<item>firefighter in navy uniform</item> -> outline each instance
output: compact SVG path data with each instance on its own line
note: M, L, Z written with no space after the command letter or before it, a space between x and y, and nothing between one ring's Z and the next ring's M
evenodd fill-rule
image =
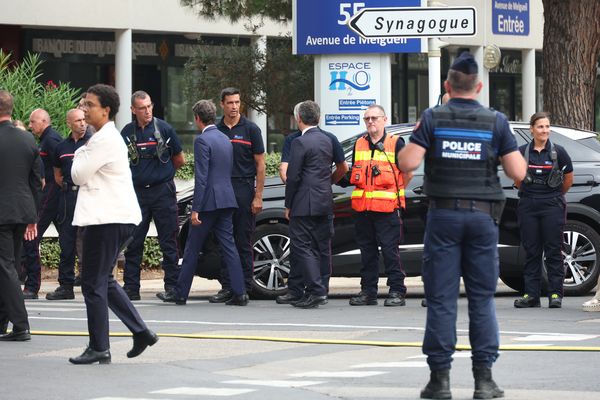
M131 97L131 110L135 117L134 121L126 125L121 132L128 149L133 182L142 215L142 220L135 230L133 239L125 252L124 288L130 300L140 300L140 271L145 240L149 227L150 221L154 220L163 257L162 266L164 273L164 288L167 293L176 285L179 274L177 239L178 230L176 188L173 180L176 170L184 165L185 161L180 142L175 130L167 123L153 116L153 104L149 95L143 91L136 91Z
M379 105L371 105L365 110L364 119L367 130L367 134L356 141L354 148L352 172L349 182L355 186L351 196L352 207L354 211L355 229L356 239L361 252L361 292L349 300L349 304L355 306L376 305L379 273L379 247L383 256L389 291L388 297L385 301L384 306L405 306L406 287L404 283L405 275L401 265L399 246L402 241L402 228L401 213L405 206L404 189L413 173L401 173L396 166L396 155L404 145L404 140L396 136L389 136L384 129L387 119L384 109Z
M260 128L255 124L240 114L241 101L239 88L224 88L220 95L221 100L220 104L224 114L222 119L217 124L217 128L229 138L233 148L233 161L232 182L238 206L233 215L234 238L242 266L246 291L250 293L252 289L254 263L252 235L255 228L255 216L262 211L262 198L266 171L264 145ZM223 262L220 272L220 281L222 288L218 293L209 298L209 302L214 303L226 302L233 297L227 268Z
M39 248L41 239L51 222L58 228L59 188L55 181L52 161L56 147L63 139L59 133L51 127L51 120L47 110L37 109L30 113L29 127L32 133L39 138L39 147L40 157L43 163L45 184L43 188L43 194L37 227L37 237L33 240L26 240L23 245L24 267L27 274L23 291L24 299L37 299L41 281L41 269Z
M530 129L533 139L530 143L519 147L520 152L524 155L528 165L528 171L524 181L515 181L515 185L519 188L519 202L517 211L520 229L521 241L526 253L524 272L524 295L513 303L515 308L540 307L540 285L542 265L545 259L548 279L549 308L561 308L562 304L564 275L563 258L561 251L563 240L563 231L566 220L566 202L564 195L573 184L573 168L571 160L565 149L549 141L550 129L549 115L543 111L532 115L530 122Z
M53 292L49 292L46 296L46 300L61 300L74 298L73 288L75 280L75 274L74 270L78 227L72 225L77 196L79 187L73 183L71 176L71 168L75 151L87 142L91 135L86 133L87 123L86 125L84 112L79 109L72 109L67 112L66 120L71 132L69 136L56 146L53 162L55 181L61 189L59 196L58 219L59 224L57 228L59 233L60 257L58 282L60 286ZM83 260L79 259L80 265Z
M498 222L503 208L504 196L497 172L497 166L500 160L505 173L514 180L524 179L526 166L505 116L482 106L475 99L483 86L478 77L478 66L471 54L463 52L452 64L444 85L451 98L447 104L425 110L407 145L398 155L399 168L404 171L413 171L425 159L424 191L429 198L423 257L423 278L427 303L427 318L423 347L431 371L430 380L421 393L421 398L451 399L449 374L456 343L456 315L461 275L464 281L469 307L469 337L472 349L472 369L475 382L474 399L502 398L504 393L493 381L491 367L498 356L499 332L496 316L494 298L499 272L497 244L498 240Z

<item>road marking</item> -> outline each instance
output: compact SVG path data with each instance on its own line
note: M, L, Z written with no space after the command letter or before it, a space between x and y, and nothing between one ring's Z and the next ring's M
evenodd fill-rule
M249 393L255 391L255 389L243 389L221 388L195 387L180 387L178 388L174 388L159 390L150 392L148 393L155 394L181 395L204 396L232 396Z
M81 311L85 311L85 307L81 307L76 308L72 308L50 307L26 307L26 308L28 312L32 311L53 312L66 312Z
M367 377L385 374L390 372L376 371L310 371L308 372L289 374L290 376L297 377L320 378L358 378Z
M361 364L350 366L350 368L411 368L426 367L429 365L425 362L421 361L405 361L403 362L391 362L371 363Z
M169 399L162 399L154 398L150 399L148 398L128 397L103 397L99 398L89 399L90 400L171 400Z
M454 358L470 358L472 355L470 351L457 351L451 356ZM407 359L423 359L427 358L427 355L422 354L420 355L419 355L407 357Z
M573 334L560 334L556 335L531 335L523 337L514 338L513 340L518 341L530 341L534 342L543 341L581 341L594 339L600 337L597 335Z
M226 381L220 383L229 384L250 385L263 386L283 388L300 387L310 386L315 385L326 383L325 381L302 381L280 380L232 380Z

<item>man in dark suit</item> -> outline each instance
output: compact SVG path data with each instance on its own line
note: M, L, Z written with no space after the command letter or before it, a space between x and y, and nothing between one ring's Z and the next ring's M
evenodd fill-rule
M17 273L17 260L19 260L23 237L31 241L36 235L37 210L41 196L41 181L39 152L32 136L15 127L10 120L13 107L13 99L9 92L0 89L0 335L0 341L23 341L30 340L28 317ZM9 320L13 325L11 333L5 334Z
M306 289L304 298L292 305L301 308L314 308L327 302L327 290L321 279L320 260L330 255L329 239L333 236L333 211L331 181L331 166L334 161L332 140L318 128L320 109L314 101L305 101L298 106L297 124L303 135L292 142L290 160L288 165L285 198L286 216L290 221L291 250L295 265L301 269Z
M196 268L199 254L209 233L213 232L218 240L223 258L229 273L233 295L225 304L243 306L247 305L249 298L246 292L240 258L234 241L232 217L234 210L238 207L231 182L231 177L233 162L233 149L228 137L215 127L216 107L211 100L200 100L193 107L195 122L201 133L196 137L194 145L195 167L195 183L191 217L191 224L185 248L183 262L177 284L173 289L156 295L162 300L182 305L186 303Z

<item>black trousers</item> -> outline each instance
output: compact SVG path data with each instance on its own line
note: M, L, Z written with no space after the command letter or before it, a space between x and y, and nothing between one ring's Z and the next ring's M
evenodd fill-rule
M13 325L13 331L21 331L29 329L28 319L17 271L17 260L20 260L20 255L26 224L8 224L6 225L0 225L0 328L4 328L9 320Z
M240 257L246 290L250 291L252 287L254 263L252 236L255 228L255 217L251 210L251 206L255 195L254 178L232 178L232 183L238 207L233 214L233 231L235 243ZM220 272L221 279L220 280L223 289L231 289L230 279L227 264L223 261Z
M59 224L57 228L59 235L59 242L61 251L60 256L58 281L60 285L73 286L75 278L74 268L75 266L76 246L78 227L72 225L77 197L77 191L73 191L70 186L68 191L62 191L59 196L58 220Z
M131 224L103 224L86 226L82 229L83 235L83 256L86 261L86 265L82 272L82 292L85 299L91 348L97 351L104 351L110 348L109 341L109 328L108 307L123 322L132 333L140 333L148 328L123 289L114 279L112 272L115 265L120 249L131 236L135 226Z
M290 247L293 258L293 262L294 268L298 268L302 273L305 289L305 294L319 296L327 295L327 290L322 280L321 267L321 260L325 257L330 257L330 248L329 244L331 236L331 216L299 216L291 217L289 228L291 243Z

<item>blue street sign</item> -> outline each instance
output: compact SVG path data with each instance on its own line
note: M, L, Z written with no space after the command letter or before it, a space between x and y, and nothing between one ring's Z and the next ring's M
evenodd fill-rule
M360 114L325 114L325 125L360 125Z
M492 33L499 35L508 35L529 36L530 17L530 7L529 0L494 0L492 3Z
M346 110L366 110L369 105L377 103L375 99L339 99L339 111Z
M350 29L347 24L351 17L363 8L384 7L390 7L390 0L363 0L356 2L336 0L294 0L294 21L293 50L294 54L337 54L360 53L421 53L421 39L410 39L397 37L379 38L362 38ZM421 7L421 0L394 0L394 7Z

